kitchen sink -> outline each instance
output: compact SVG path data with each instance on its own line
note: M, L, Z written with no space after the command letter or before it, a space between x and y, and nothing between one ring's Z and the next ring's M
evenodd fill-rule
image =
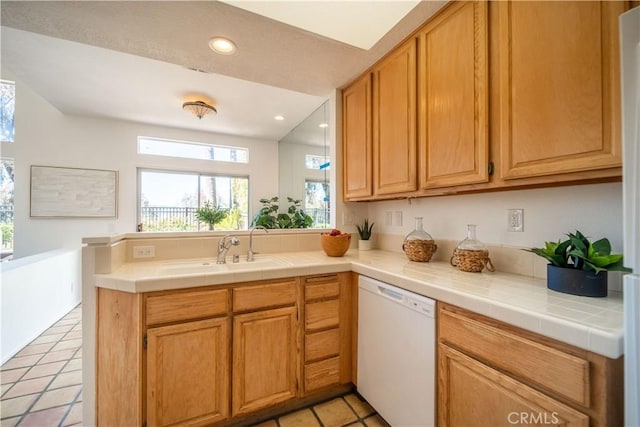
M162 263L159 269L166 274L196 274L222 272L231 272L247 270L253 270L273 268L290 266L291 264L278 258L267 256L256 256L253 262L247 262L245 257L240 257L239 261L234 263L231 256L226 258L226 264L217 264L215 259L201 259L195 260L173 261Z

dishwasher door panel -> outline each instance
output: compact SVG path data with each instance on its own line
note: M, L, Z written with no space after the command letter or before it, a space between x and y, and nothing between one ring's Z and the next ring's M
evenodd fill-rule
M358 324L358 391L378 412L382 417L394 427L435 426L435 321L432 315L434 308L433 301L378 281L360 276ZM416 304L426 308L421 311L430 311L431 315L415 310Z

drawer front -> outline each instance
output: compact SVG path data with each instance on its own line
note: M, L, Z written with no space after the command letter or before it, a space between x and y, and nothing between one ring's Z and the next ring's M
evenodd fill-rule
M588 361L520 336L509 330L504 330L457 313L441 310L439 320L439 335L441 341L472 355L483 361L548 390L555 392L585 407L589 407L590 403L589 398L590 382Z
M173 322L190 320L222 315L228 312L228 289L220 289L218 290L211 290L188 292L182 292L160 295L151 295L146 297L146 325L152 325Z
M294 304L296 301L297 280L289 280L291 281L264 284L260 285L235 288L233 290L233 311L242 311Z
M305 392L307 392L333 385L339 384L340 379L339 370L340 365L338 356L333 358L305 365L304 370L304 382Z
M308 362L338 355L340 348L340 329L336 328L320 332L308 334L305 337L305 363Z
M322 302L307 304L305 306L305 330L308 331L318 330L327 328L336 327L339 325L339 300L331 300Z
M309 301L330 298L334 298L339 296L339 282L327 282L329 283L305 284L305 301Z

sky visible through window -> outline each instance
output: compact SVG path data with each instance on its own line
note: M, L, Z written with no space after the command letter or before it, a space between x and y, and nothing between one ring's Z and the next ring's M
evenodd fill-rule
M1 80L0 85L0 137L3 142L14 142L15 132L15 84L9 81Z

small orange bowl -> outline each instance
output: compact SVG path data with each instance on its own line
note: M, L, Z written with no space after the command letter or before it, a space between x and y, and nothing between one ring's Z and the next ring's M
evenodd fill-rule
M327 255L331 257L340 257L344 255L348 250L350 246L351 240L351 234L345 233L336 236L332 236L327 233L321 233L321 244L322 248Z

